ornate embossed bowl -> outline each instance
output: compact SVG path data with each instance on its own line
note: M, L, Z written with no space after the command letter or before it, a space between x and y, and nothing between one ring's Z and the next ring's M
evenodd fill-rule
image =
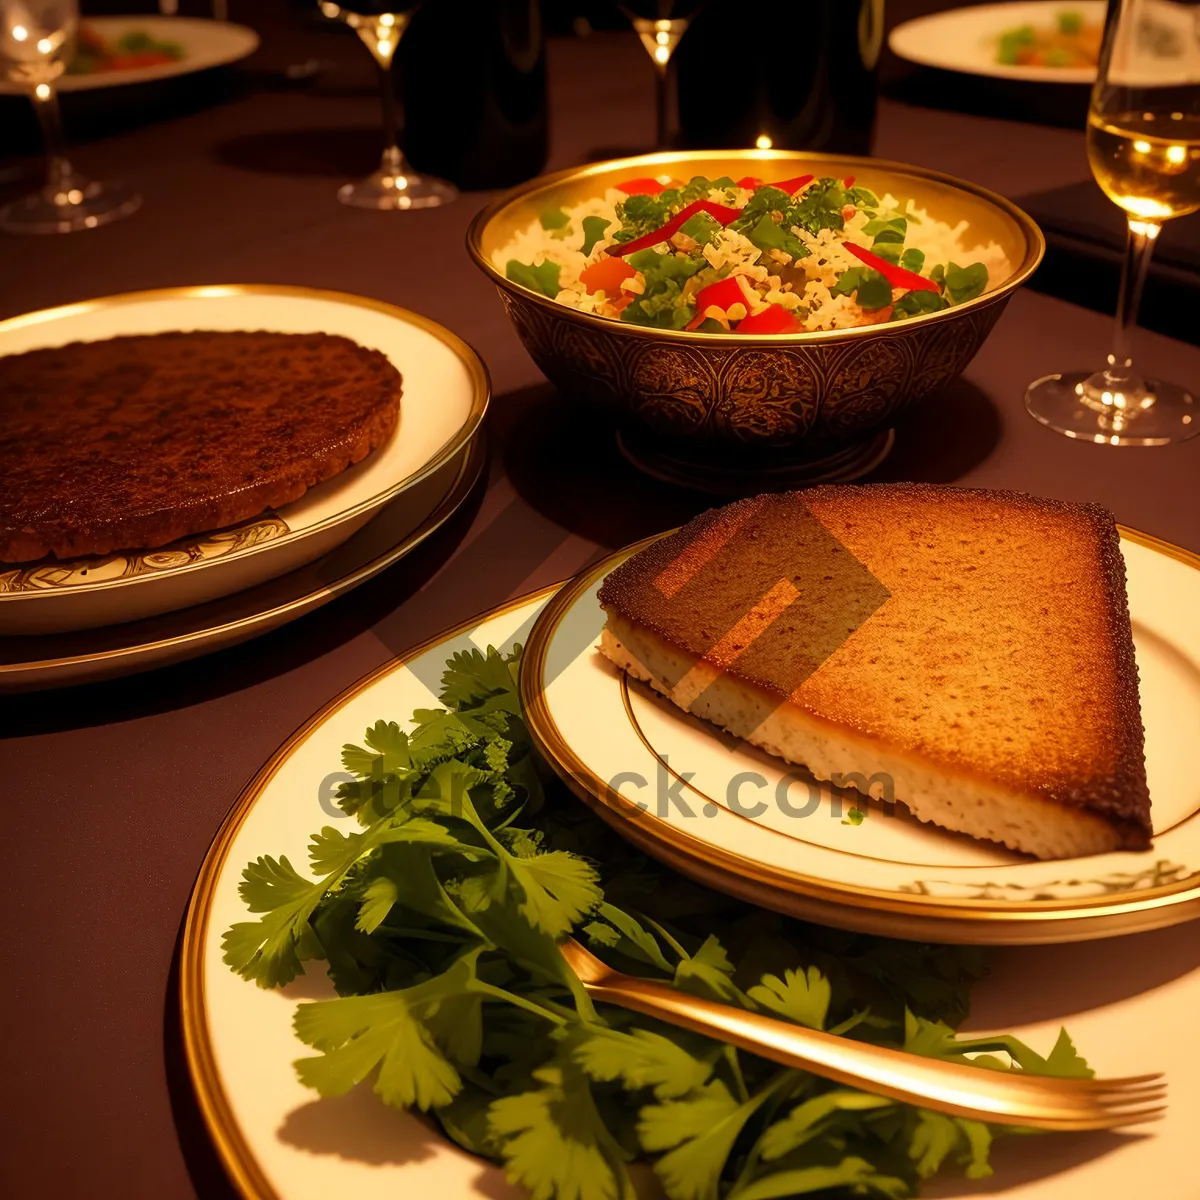
M872 468L887 451L891 418L911 404L957 377L979 350L1014 291L1030 277L1044 254L1044 236L1031 218L1009 201L974 185L934 171L873 159L800 152L754 151L673 152L605 162L541 177L501 196L475 217L466 240L475 263L492 279L524 345L541 370L568 397L597 403L621 419L625 452L655 474L715 490L738 490L732 475L722 479L721 462L744 463L753 477L776 474L776 480L852 478ZM751 336L651 329L575 310L508 280L492 261L494 253L549 206L577 204L622 179L641 176L790 176L805 173L855 178L874 192L914 201L948 224L968 221L967 247L995 241L1004 250L1012 272L985 294L960 306L896 323L812 333Z

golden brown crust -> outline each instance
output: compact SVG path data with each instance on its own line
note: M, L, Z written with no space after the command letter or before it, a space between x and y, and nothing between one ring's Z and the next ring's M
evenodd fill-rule
M698 659L723 645L724 669L733 678L895 751L1002 784L1011 791L1086 810L1109 821L1129 849L1149 845L1150 825L1137 680L1118 535L1111 515L1096 506L1069 504L1012 493L913 484L815 488L806 492L756 498L705 514L612 572L600 591L601 604ZM725 633L781 578L796 589L796 599L755 637L732 651ZM679 563L689 561L694 574L679 587ZM723 543L706 559L693 548Z
M332 335L199 331L121 337L0 357L0 562L24 562L52 554L62 558L160 546L184 536L230 525L298 499L308 488L343 471L391 438L399 417L400 375L383 354Z

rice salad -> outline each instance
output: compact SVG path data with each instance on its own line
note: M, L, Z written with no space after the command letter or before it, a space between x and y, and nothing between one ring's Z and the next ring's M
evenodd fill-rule
M714 333L781 334L835 330L903 320L967 302L1001 282L1012 270L1002 249L993 242L967 251L963 241L969 222L947 225L916 205L856 185L855 180L806 175L771 183L755 178L692 178L688 183L632 178L570 208L552 206L493 255L493 263L509 280L577 310L644 326Z

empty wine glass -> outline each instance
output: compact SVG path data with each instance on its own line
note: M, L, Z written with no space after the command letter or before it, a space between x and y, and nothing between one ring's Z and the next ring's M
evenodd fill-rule
M77 0L5 0L0 6L0 73L28 92L42 127L47 160L45 185L37 192L0 208L0 227L8 232L41 234L64 233L94 228L128 215L140 206L141 196L123 183L102 183L89 180L75 170L67 159L55 83L72 56L79 19Z
M698 0L620 0L619 6L627 17L652 60L656 73L656 149L666 149L670 144L669 79L671 59L699 5Z
M397 46L422 0L383 0L382 4L364 0L348 0L344 3L321 0L320 9L325 16L342 22L355 31L371 53L378 68L383 114L384 147L380 168L363 181L344 185L338 192L338 199L346 205L387 210L404 210L442 205L457 198L457 190L449 182L414 172L404 158L397 141L397 109L391 69Z
M1164 220L1200 211L1200 72L1195 55L1165 52L1160 40L1142 36L1148 20L1153 20L1153 0L1111 0L1102 52L1088 117L1087 148L1092 173L1107 196L1125 211L1128 222L1127 248L1122 272L1112 352L1102 370L1054 374L1032 383L1026 394L1026 407L1038 421L1069 437L1114 445L1162 445L1182 441L1200 433L1200 405L1186 388L1164 381L1144 378L1133 366L1131 339L1150 258Z

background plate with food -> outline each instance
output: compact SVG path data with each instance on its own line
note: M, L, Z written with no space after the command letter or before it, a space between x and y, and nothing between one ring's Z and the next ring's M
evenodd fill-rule
M239 24L198 18L145 14L139 15L85 18L80 27L74 59L56 85L58 92L66 93L167 79L234 63L247 57L259 47L259 37L252 29ZM17 85L0 80L0 94L21 92Z
M485 367L468 346L434 322L394 306L339 293L284 286L229 285L126 294L26 315L0 324L0 373L10 377L8 408L0 400L0 419L18 431L28 449L10 469L23 473L22 494L0 504L0 541L14 546L0 570L0 633L41 635L135 620L233 593L311 562L350 536L379 510L463 450L484 416L490 391ZM89 439L61 438L52 405L69 392L80 400L71 414ZM78 494L62 488L63 472L87 484ZM362 433L348 438L344 414L351 413ZM33 408L17 404L19 386L29 391ZM47 492L45 513L35 502L39 487ZM273 494L289 499L276 507L263 499Z
M889 34L889 47L897 56L920 65L968 74L1018 80L1071 84L1089 84L1095 79L1097 57L1106 8L1102 0L1064 0L1022 0L1011 3L987 4L950 9L899 24Z

